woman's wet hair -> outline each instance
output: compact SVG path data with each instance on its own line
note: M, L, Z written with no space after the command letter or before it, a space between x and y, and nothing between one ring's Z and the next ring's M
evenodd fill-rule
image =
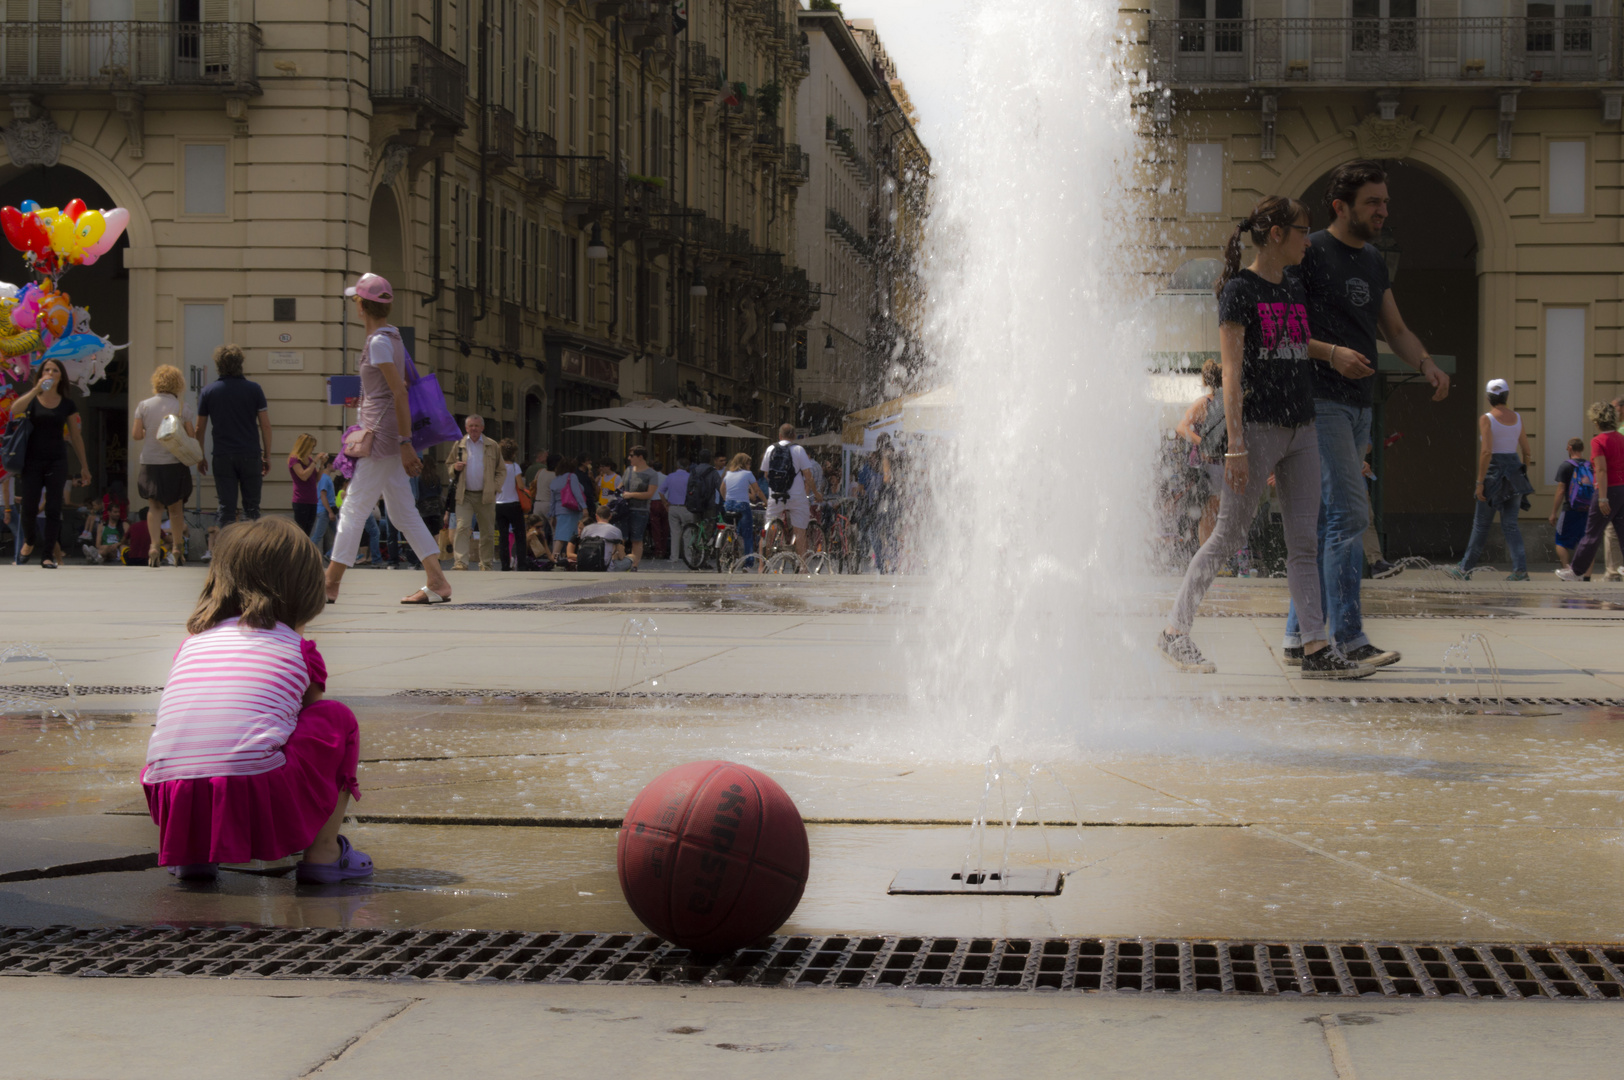
M1220 360L1209 358L1203 364L1201 371L1201 379L1204 386L1214 390L1222 389L1222 366Z
M287 518L269 516L228 525L213 541L213 556L199 601L187 623L188 633L199 634L232 617L239 617L242 625L270 630L280 623L297 630L325 609L325 581L321 555L299 527Z
M1224 265L1215 287L1215 292L1221 295L1225 286L1241 269L1242 235L1248 235L1254 247L1261 249L1268 243L1272 229L1276 227L1289 230L1292 226L1307 221L1309 208L1301 201L1284 196L1272 195L1264 198L1255 204L1250 214L1238 224L1226 243L1223 260Z
M1587 416L1600 431L1611 431L1617 429L1617 412L1611 402L1595 402L1588 407Z

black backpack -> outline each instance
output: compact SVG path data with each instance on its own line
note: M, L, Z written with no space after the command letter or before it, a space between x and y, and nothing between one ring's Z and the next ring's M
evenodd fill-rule
M577 546L577 570L582 571L591 571L602 572L608 570L608 541L602 537L587 537L580 540Z
M619 495L615 495L610 498L608 505L609 515L609 523L621 531L624 536L629 528L631 514L631 504L629 500Z
M32 433L33 425L29 410L19 417L12 419L0 447L0 465L11 475L20 475L24 468L27 446Z
M698 517L704 517L710 514L715 504L715 494L718 482L717 471L707 463L699 463L691 468L684 504L686 509Z
M770 494L775 501L786 501L798 473L794 465L793 444L783 443L775 445L769 455L766 473Z

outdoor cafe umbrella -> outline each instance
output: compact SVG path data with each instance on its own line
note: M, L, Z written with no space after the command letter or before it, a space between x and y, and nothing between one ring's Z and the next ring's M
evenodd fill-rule
M595 426L582 425L571 429L625 433L654 434L703 434L702 432L674 430L679 426L697 423L728 424L737 418L697 410L675 401L665 402L647 399L609 408L569 412L564 415L591 417Z
M735 438L764 440L768 437L733 424L697 418L689 422L677 423L653 429L650 433L664 435L684 435L711 438ZM617 421L601 418L567 428L571 431L625 433L641 429L632 429ZM700 418L704 414L694 414Z

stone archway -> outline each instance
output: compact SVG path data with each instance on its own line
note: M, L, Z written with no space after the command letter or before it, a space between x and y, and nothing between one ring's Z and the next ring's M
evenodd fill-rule
M405 257L405 245L400 206L392 187L384 184L375 190L369 212L368 239L371 271L388 279L397 291L406 288Z

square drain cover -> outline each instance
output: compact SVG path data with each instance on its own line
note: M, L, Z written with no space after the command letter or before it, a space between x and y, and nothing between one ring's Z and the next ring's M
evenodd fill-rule
M1004 874L997 870L973 870L966 872L948 869L906 869L898 871L888 890L891 895L1059 895L1064 875L1058 870L1038 868L1011 868Z

